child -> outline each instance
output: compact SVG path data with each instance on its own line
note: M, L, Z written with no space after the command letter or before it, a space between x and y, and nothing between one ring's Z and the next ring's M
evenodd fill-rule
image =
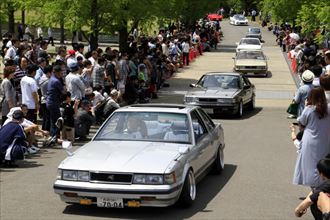
M71 104L71 94L72 93L68 92L64 95L64 101L62 105L63 111L63 117L64 121L62 131L62 140L68 140L72 142L73 143L75 139L74 121L74 117L78 109L78 107L80 100L76 99L73 106Z

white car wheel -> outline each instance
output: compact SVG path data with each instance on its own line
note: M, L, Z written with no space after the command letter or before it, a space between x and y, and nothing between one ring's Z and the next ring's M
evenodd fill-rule
M193 170L189 170L187 175L186 176L183 187L181 193L178 203L182 206L184 207L188 207L192 205L192 204L196 198L196 184L194 174L192 171Z

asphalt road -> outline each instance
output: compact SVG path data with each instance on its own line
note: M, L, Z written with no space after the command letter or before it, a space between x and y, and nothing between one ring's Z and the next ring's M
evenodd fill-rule
M251 77L251 81L257 86L257 107L254 111L246 112L242 119L236 119L229 116L224 116L214 120L224 126L226 146L225 153L225 171L220 175L208 175L197 185L197 200L190 209L182 209L177 207L161 208L147 208L103 209L95 207L63 204L53 192L52 185L55 178L57 165L67 156L63 149L43 148L40 154L29 158L21 164L21 168L15 169L1 169L0 180L0 220L17 219L33 220L38 219L46 220L65 219L188 219L249 219L253 220L264 219L295 219L293 210L300 201L298 198L306 195L309 189L305 187L296 186L291 184L296 156L295 148L289 137L289 121L286 117L285 110L296 88L280 49L275 45L274 38L269 31L263 30L263 36L265 41L264 50L269 59L271 76L267 78ZM230 71L233 67L232 57L234 56L235 44L246 33L247 27L232 27L225 20L222 24L225 38L220 43L218 51L205 54L179 73L169 81L171 87L160 90L160 98L153 102L177 102L182 103L184 93L188 88L189 83L195 82L205 71ZM312 215L308 214L301 219L311 219Z

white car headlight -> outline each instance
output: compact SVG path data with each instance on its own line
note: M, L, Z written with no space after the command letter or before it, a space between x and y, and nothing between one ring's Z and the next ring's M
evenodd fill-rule
M195 97L186 96L185 98L185 102L189 103L193 102L197 102L198 99Z
M163 175L151 174L135 174L133 178L133 184L146 184L155 185L159 185L164 183L164 179Z
M78 174L77 171L71 170L63 170L62 173L62 179L65 180L77 181Z
M88 171L78 171L78 176L77 180L80 181L88 182L90 180L89 173Z
M63 180L76 181L82 181L87 182L91 179L89 177L89 173L88 171L84 171L68 170L62 170L62 178Z

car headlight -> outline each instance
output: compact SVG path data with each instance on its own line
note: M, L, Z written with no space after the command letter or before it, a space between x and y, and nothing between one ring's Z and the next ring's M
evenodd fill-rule
M81 181L88 182L89 180L89 173L88 171L84 171L68 170L62 170L62 178L63 180L76 181Z
M186 96L185 98L185 102L189 103L193 102L197 102L198 99L196 97L192 97Z
M220 103L233 103L236 101L233 99L218 99L217 101Z
M153 174L134 174L133 180L133 184L146 184L155 185L159 185L164 183L164 179L163 175Z

